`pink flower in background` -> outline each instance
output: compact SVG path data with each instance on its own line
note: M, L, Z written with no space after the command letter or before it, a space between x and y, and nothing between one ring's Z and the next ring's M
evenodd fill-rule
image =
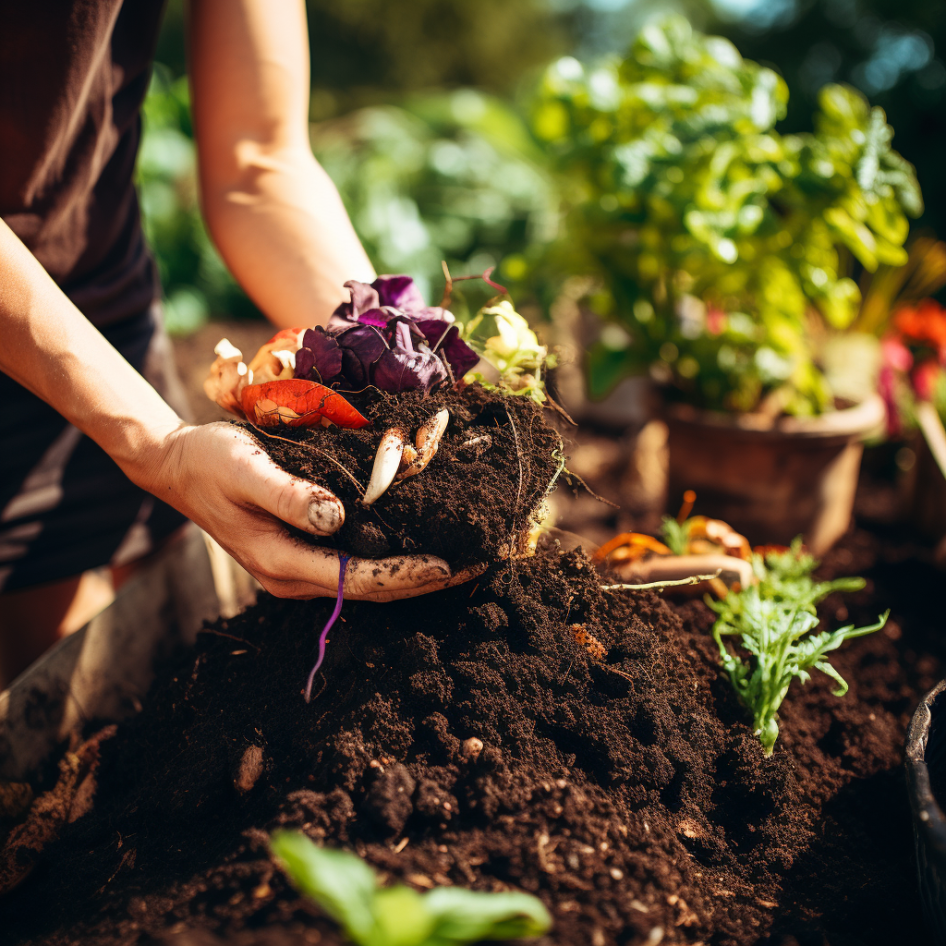
M888 437L896 437L901 434L903 426L897 401L897 377L908 373L913 365L913 355L898 337L890 336L881 342L881 365L878 381L878 390L886 405L887 431Z
M708 304L706 312L706 329L712 335L719 335L725 330L727 322L727 317L725 311Z
M943 369L946 365L946 309L933 299L926 299L913 306L904 306L896 311L892 320L894 333L881 341L881 365L878 381L878 390L886 405L888 435L895 436L902 432L902 420L898 403L908 391L919 401L932 401Z

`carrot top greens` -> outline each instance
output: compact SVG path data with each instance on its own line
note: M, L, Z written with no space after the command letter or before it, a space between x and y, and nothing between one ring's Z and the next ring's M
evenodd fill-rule
M779 734L778 711L793 680L808 682L811 669L821 670L838 684L833 694L840 697L848 691L848 684L828 661L826 655L840 646L845 640L875 632L885 625L889 611L871 625L858 628L850 624L836 630L812 633L820 623L814 606L831 592L859 590L865 584L862 578L843 578L827 582L815 582L811 576L818 562L802 550L799 539L787 551L753 555L753 569L759 582L739 592L732 592L723 599L706 601L718 616L711 632L719 648L723 665L742 703L753 716L753 726L767 754L771 755ZM735 637L741 648L731 647L725 639Z

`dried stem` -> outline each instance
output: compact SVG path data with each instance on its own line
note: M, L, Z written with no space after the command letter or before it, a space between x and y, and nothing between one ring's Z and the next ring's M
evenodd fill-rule
M445 288L440 307L447 308L451 301L453 287L456 282L481 279L492 288L497 290L501 295L508 295L507 288L497 283L490 278L495 269L495 266L488 267L482 274L476 274L456 277L452 277L445 261L441 263L445 278Z
M711 580L719 577L722 570L718 569L713 574L691 576L682 579L657 581L639 584L614 584L601 586L601 591L645 590L692 585Z
M445 279L445 288L441 303L441 308L446 308L450 305L453 287L453 280L449 271L446 261L442 260L441 264Z
M520 443L517 428L507 403L504 408L512 430L516 452L518 468L518 481L516 498L513 515L513 530L510 540L510 568L515 553L516 537L516 530L523 486L523 469Z
M573 426L578 427L577 423L564 408L563 406L559 404L549 395L548 390L545 391L545 406L549 407L559 414L569 423Z

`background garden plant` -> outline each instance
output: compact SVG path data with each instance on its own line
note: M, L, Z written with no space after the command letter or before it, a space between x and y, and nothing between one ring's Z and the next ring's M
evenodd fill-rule
M818 341L853 324L860 304L860 289L851 277L855 263L868 270L905 263L908 217L920 215L923 205L912 166L891 148L892 131L882 113L849 87L828 84L821 91L812 133L784 135L774 128L788 106L788 87L774 71L742 58L728 40L696 33L682 16L647 24L626 55L588 68L568 57L549 68L533 114L534 128L558 164L570 210L565 235L549 257L552 266L566 272L597 275L599 288L587 301L601 315L612 319L592 353L589 373L594 391L601 394L625 374L649 371L671 397L712 409L815 415L833 406L833 394L819 363Z

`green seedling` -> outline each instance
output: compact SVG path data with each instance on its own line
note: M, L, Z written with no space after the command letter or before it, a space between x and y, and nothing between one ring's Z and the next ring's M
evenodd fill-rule
M689 530L687 521L680 521L676 518L669 516L663 516L660 534L664 542L674 555L681 556L686 555L689 550Z
M541 902L533 896L517 892L485 893L454 887L439 887L422 894L402 884L380 888L374 870L360 858L348 852L319 847L300 832L280 831L271 837L271 849L294 886L341 926L350 940L360 946L453 946L465 943L531 938L541 935L551 927L551 917Z
M801 550L800 539L787 551L753 556L753 569L759 583L717 601L707 598L707 603L718 615L711 631L720 651L723 666L742 703L752 715L754 729L768 757L772 753L779 734L778 711L793 681L808 682L812 668L823 672L838 684L833 694L841 698L848 690L848 684L828 660L826 655L841 646L844 641L880 630L886 623L890 611L879 617L876 623L860 628L850 625L831 631L811 633L820 623L814 606L831 592L856 590L864 586L863 578L844 578L829 582L816 582L810 576L818 562ZM726 638L736 638L742 651L729 646Z

